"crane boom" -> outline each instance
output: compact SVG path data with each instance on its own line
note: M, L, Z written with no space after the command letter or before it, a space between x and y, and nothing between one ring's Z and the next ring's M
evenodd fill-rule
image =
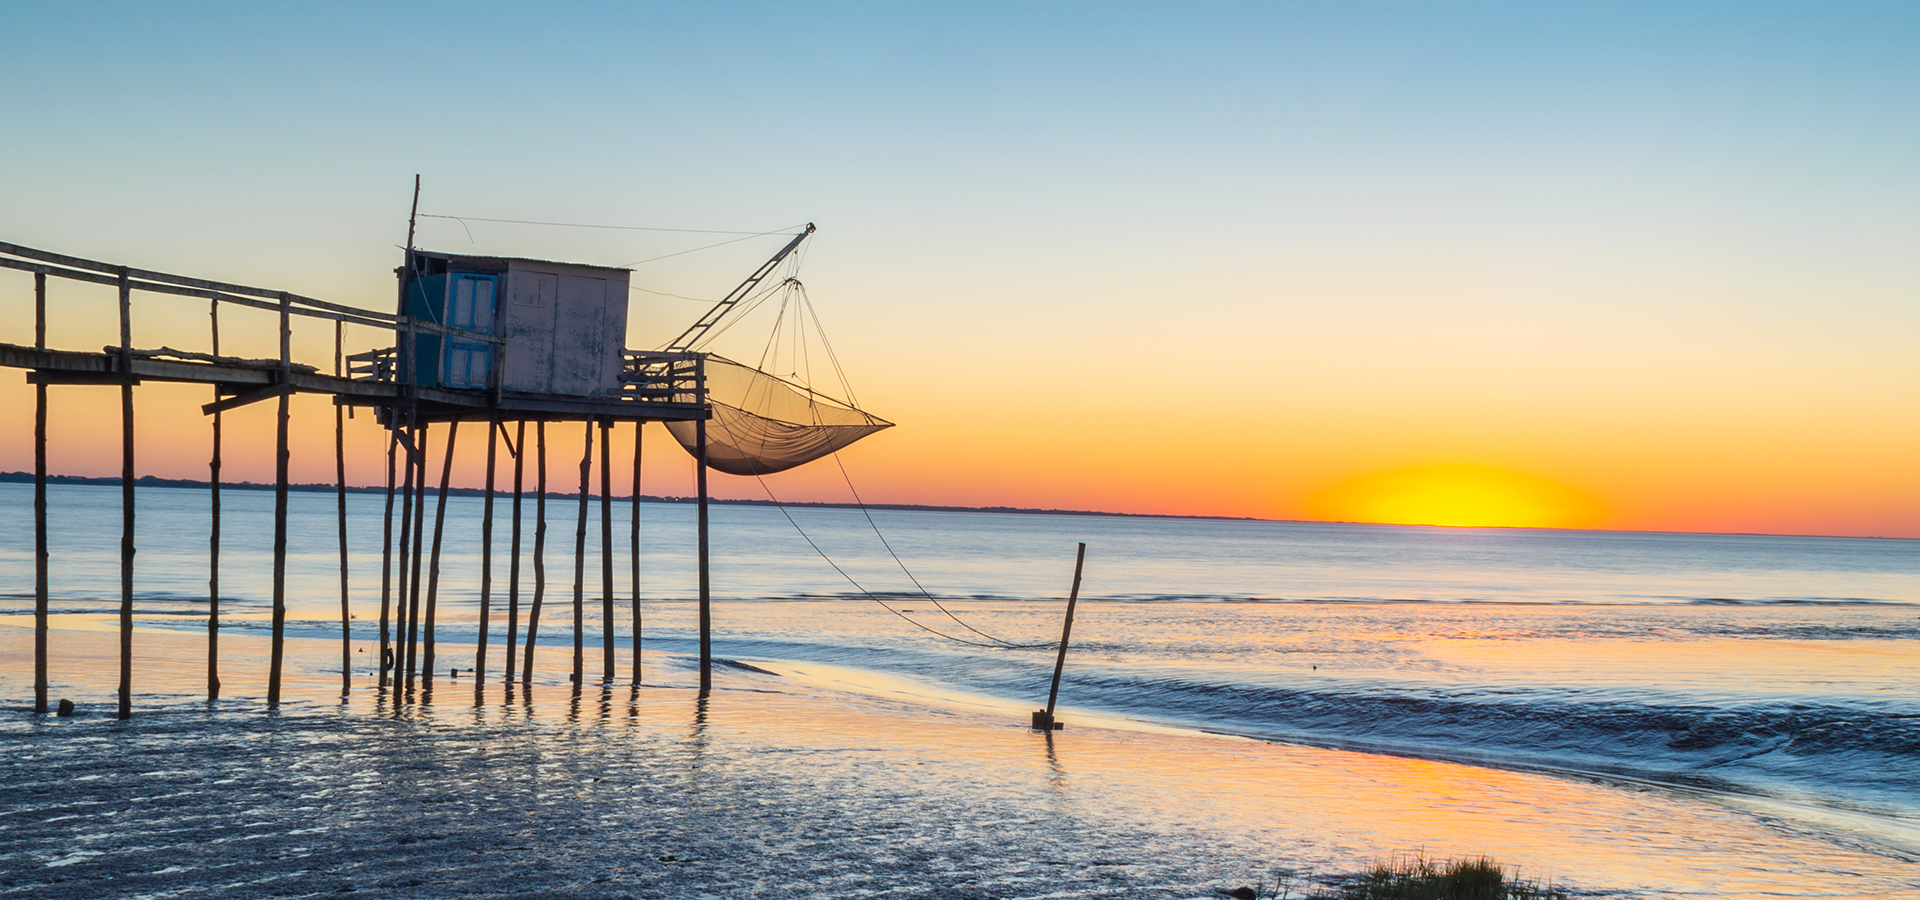
M815 231L815 225L809 222L802 233L794 235L793 239L677 338L667 345L666 349L670 351L688 351L710 330L743 298L769 274L809 236Z

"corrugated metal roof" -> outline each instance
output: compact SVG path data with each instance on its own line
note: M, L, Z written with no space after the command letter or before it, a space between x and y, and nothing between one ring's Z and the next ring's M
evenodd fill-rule
M413 253L450 260L487 260L512 263L514 262L565 266L608 271L631 272L630 267L615 267L596 264L522 257L499 256L469 253L453 253L416 248Z

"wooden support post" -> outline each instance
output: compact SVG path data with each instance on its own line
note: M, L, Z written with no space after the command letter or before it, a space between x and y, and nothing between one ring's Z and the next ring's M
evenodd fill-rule
M420 422L415 429L416 440L417 476L415 485L412 560L408 590L407 637L404 668L407 688L411 689L418 673L417 658L419 634L421 577L423 560L425 494L427 479L428 423Z
M536 520L533 556L534 590L528 616L523 666L523 681L530 686L533 669L538 622L543 602L545 587L544 550L546 526L545 512L546 498L546 456L545 421L536 422Z
M1054 712L1061 678L1068 647L1078 591L1080 586L1086 549L1086 544L1082 541L1078 546L1075 569L1055 666L1052 677L1046 710L1034 712L1032 727L1039 730L1059 730L1062 726L1054 720Z
M34 687L35 696L34 713L49 712L48 643L49 613L49 542L47 512L47 385L37 379L36 384L34 514L35 520L35 613L34 636L35 664ZM46 329L46 272L35 272L36 349L45 349Z
M121 544L120 662L117 717L123 720L131 717L132 622L135 543L135 463L131 320L129 270L122 266L118 277L120 340L119 366L121 375L123 528Z
M585 423L583 456L580 466L580 488L576 535L573 617L573 658L572 681L577 692L583 682L584 648L584 551L589 505L589 497L592 454L593 423L590 419Z
M459 419L450 420L442 472L440 477L428 577L427 595L423 636L423 657L422 675L429 690L433 682L435 658L435 629L438 585L443 532L451 470L453 465Z
M610 435L612 424L611 419L602 419L600 424L601 478L601 541L603 621L603 683L613 683L615 675L615 623L613 593L613 566L611 512L611 472Z
M474 673L476 692L483 685L486 668L486 658L490 621L491 567L496 461L496 451L501 425L499 412L495 412L489 424L489 439L486 458L485 487L482 522L482 546L480 600L480 612Z
M707 456L706 420L696 420L697 455L696 460L697 471L696 476L698 497L697 530L698 620L700 663L700 695L704 697L711 692L711 627L710 604Z
M396 453L398 449L398 408L389 408L387 425L390 435L387 453L385 504L383 523L383 544L381 598L378 626L379 633L378 686L384 689L388 684L388 656L391 652L390 635L390 624L392 576L393 525Z
M344 445L344 406L335 404L335 422L337 513L340 566L340 588L342 655L342 695L347 695L351 689L351 629L346 479ZM335 321L336 345L334 372L335 378L342 377L344 322Z
M642 680L642 650L643 626L640 601L640 523L642 434L644 422L636 421L631 499L630 552L632 610L632 637L633 647L632 684L639 685Z
M524 419L517 422L517 434L512 446L514 461L510 564L509 582L508 623L505 644L506 657L503 672L503 680L510 683L516 679L516 650L518 639L520 569L522 534L522 506L525 439L526 433Z
M212 442L210 464L209 608L207 653L208 697L210 702L218 699L220 691L218 668L219 606L220 595L219 580L220 549L222 532L221 517L222 413L216 409L212 416ZM212 356L219 357L218 300L211 300L210 313ZM217 385L212 399L217 403L220 399Z
M402 496L401 530L399 541L398 579L399 583L395 604L396 619L391 663L392 679L395 688L399 689L404 678L406 638L408 624L407 603L414 517L415 483L420 436L414 410L407 411L407 431L411 438L401 443L405 456Z
M268 699L269 708L276 708L280 699L284 659L285 593L287 535L290 392L283 391L278 398L276 425L276 463L271 642ZM291 383L290 354L290 296L283 292L280 296L280 384L285 387Z

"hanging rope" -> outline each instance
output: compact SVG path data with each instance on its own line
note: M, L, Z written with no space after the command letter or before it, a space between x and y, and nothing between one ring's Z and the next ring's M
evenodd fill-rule
M984 643L945 633L916 620L890 605L862 585L825 553L792 516L783 503L779 501L761 476L755 475L756 479L770 500L815 552L861 594L904 621L939 637L961 644L989 649L1035 649L1055 647L1057 642L1030 644L1014 644L978 631L960 620L934 600L934 605L963 626L998 643ZM932 601L931 595L921 588L922 594ZM900 560L895 556L896 564Z

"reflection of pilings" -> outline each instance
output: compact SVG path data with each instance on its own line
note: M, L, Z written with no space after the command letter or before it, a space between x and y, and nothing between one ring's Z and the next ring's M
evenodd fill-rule
M600 426L601 473L601 512L603 635L603 683L610 683L614 680L615 670L614 635L613 572L611 514L611 473L610 434L612 423L610 419L601 419Z
M347 523L347 506L344 440L344 407L335 403L338 535L340 562L340 584L342 651L342 684L343 696L351 690L351 641ZM334 374L338 377L342 376L344 323L336 321L336 348Z
M576 535L573 610L573 657L572 680L577 692L583 680L584 628L584 549L587 525L592 452L593 422L589 419L584 425L584 447L580 470L580 488Z
M506 656L503 677L510 684L516 677L516 646L518 639L518 629L523 481L525 438L525 420L517 422L517 434L511 447L514 459L514 490L512 510L508 622L505 645Z
M393 523L396 453L398 446L398 431L397 410L390 410L388 414L389 442L387 453L385 508L383 523L383 547L381 597L378 626L379 634L378 683L383 689L388 683L388 655L391 651L389 639L392 575Z
M491 563L496 462L496 450L501 428L500 417L497 411L489 424L482 525L482 560L481 564L480 615L474 672L476 690L483 684L486 670L486 655L490 622Z
M123 526L121 552L120 660L118 718L127 720L131 714L131 681L135 495L133 380L131 357L130 287L128 270L122 266L118 277L119 295L121 389L123 453L122 464Z
M273 573L272 638L268 692L268 707L278 707L284 661L285 597L288 497L289 425L291 387L290 348L290 298L284 291L280 296L280 383L282 389L278 397L276 423L276 455L274 564Z
M546 497L546 456L545 421L536 422L536 520L533 556L534 580L533 596L528 616L523 667L523 681L530 685L534 662L534 653L539 617L543 603L545 586L544 551L546 527L545 511Z
M406 412L407 429L403 432L396 424L395 435L406 455L402 489L402 505L398 568L398 589L395 601L395 626L391 665L393 683L397 689L404 677L405 637L408 623L407 606L408 574L410 570L412 530L418 432L413 409Z
M711 631L709 562L707 458L706 421L696 419L696 441L698 450L696 460L698 503L697 526L698 615L700 662L700 695L705 698L711 687Z
M430 688L433 682L435 653L435 627L442 541L450 476L454 459L459 419L454 419L449 424L443 467L439 483L430 562L428 569L428 584L423 641L424 645L422 672L426 685Z
M642 622L640 600L640 521L642 422L636 420L631 502L630 551L632 606L632 628L633 660L632 683L637 686L642 680Z
M412 556L412 566L409 574L407 643L403 668L407 688L411 689L418 672L417 659L419 628L421 575L423 560L425 493L427 479L428 423L422 421L415 428L416 444L415 449L417 476L415 485Z
M46 480L46 448L47 388L43 380L35 379L37 401L35 423L35 487L34 504L35 526L35 615L34 636L35 658L35 713L48 713L48 667L47 650L49 603L49 553ZM45 349L46 315L46 273L35 272L36 331L36 349Z
M212 418L212 442L210 464L209 608L207 653L209 701L218 699L220 688L218 672L219 592L219 564L221 533L221 521L222 411L216 408ZM210 301L210 313L213 356L219 357L218 299ZM221 399L216 385L213 399L216 403Z

